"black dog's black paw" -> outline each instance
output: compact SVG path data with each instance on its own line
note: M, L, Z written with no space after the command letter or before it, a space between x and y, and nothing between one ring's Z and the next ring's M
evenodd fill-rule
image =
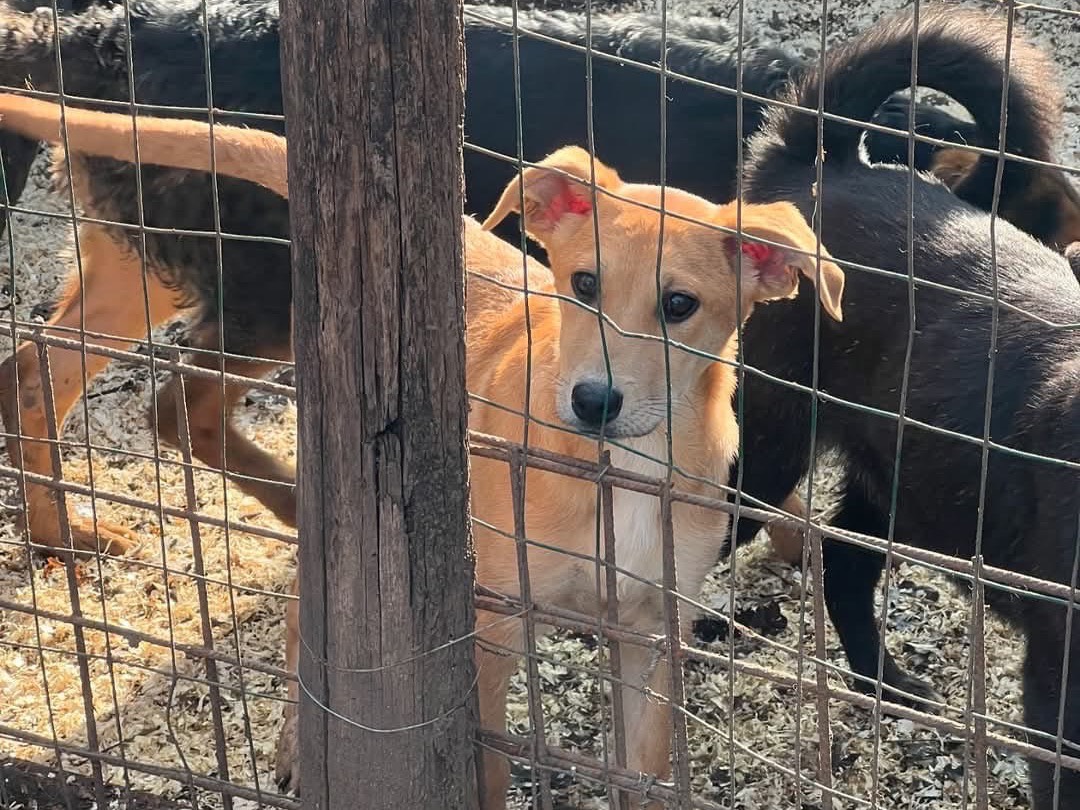
M901 671L888 679L883 694L884 699L918 710L935 714L940 710L941 704L945 703L944 697L927 682Z
M933 714L937 714L945 701L944 697L927 682L908 674L897 667L890 670L887 666L881 693L882 701ZM861 679L856 679L855 686L857 690L871 696L875 694L875 684ZM888 716L891 712L885 707L884 712Z

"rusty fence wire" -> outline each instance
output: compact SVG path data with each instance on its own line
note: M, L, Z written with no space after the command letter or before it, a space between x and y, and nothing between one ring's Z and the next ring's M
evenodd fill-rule
M506 410L523 421L523 439L470 432L471 459L503 465L510 526L474 520L474 529L513 546L517 591L499 592L484 582L481 544L475 607L495 625L520 627L519 645L501 646L482 622L468 637L447 640L522 659L511 684L508 730L481 729L476 752L512 762L510 806L642 806L652 799L670 807L1029 807L1027 760L1052 764L1056 784L1080 768L1080 741L1032 728L1020 709L1023 639L986 609L990 598L1065 606L1071 627L1077 572L1045 579L925 549L926 541L894 533L895 497L884 537L830 527L827 512L802 515L748 497L736 480L700 480L710 495L679 489L684 476L669 453L645 473L612 462L619 440L599 442L588 459L549 451L529 436L567 431L523 408L509 409L474 390L472 406ZM88 175L112 169L77 160L58 169L63 193L45 194L36 168L25 195L5 207L7 334L23 361L3 402L9 456L0 467L6 514L0 527L0 806L41 806L301 807L301 800L275 784L275 747L290 701L283 616L289 602L297 532L251 493L276 482L229 469L230 446L215 461L197 453L202 431L232 439L230 419L275 457L294 459L293 369L287 352L235 351L225 343L225 305L216 297L218 331L200 345L183 340L183 330L151 316L155 252L146 240L210 240L217 256L209 286L226 290L226 245L257 245L287 251L287 235L262 226L238 234L225 227L216 176L210 185L207 229L147 220L142 200L170 193L168 183L136 171L115 184L136 202L137 222L114 220L109 205L86 193ZM823 541L871 550L886 557L876 620L905 638L902 661L957 681L946 697L917 707L894 701L881 680L853 674L829 625L823 574ZM594 548L558 562L592 584L576 604L548 603L531 595L537 560L568 555L527 531L530 474L592 490L596 503ZM806 386L666 338L625 331L600 310L597 334L662 342L667 366L686 357L729 365L740 382L750 374L799 391L820 407L849 409L896 425L898 454L911 427L981 449L980 507L984 504L990 453L1057 468L1080 483L1080 460L1024 452L992 440L990 402L977 436L836 397L813 382ZM779 562L754 545L719 559L702 594L680 591L671 510L692 506L802 537L801 561ZM637 583L656 590L663 608L663 629L645 633L619 612L620 582L642 579L617 559L616 504L628 494L655 502L663 542L660 578ZM141 102L133 53L124 54L132 102L70 94L12 83L9 89L28 96L129 113L134 121L158 114L281 130L284 118L273 112ZM668 69L545 35L479 6L466 6L465 21L510 31L517 79L519 42L541 41L584 55L591 99L590 66L599 59L659 76L662 98L669 79L776 108L792 105ZM672 774L663 780L628 767L626 696L634 692L671 710ZM109 315L90 324L96 302L72 308L68 324L50 324L34 307L59 297L64 276L80 290L102 282L104 309L121 298L143 306L142 321L112 333ZM910 141L957 149L1025 167L1056 169L1075 184L1080 167L918 135ZM992 296L919 280L954 295L1027 317L1049 333L1076 332L1080 321L1056 322ZM122 235L139 272L112 276L95 241L101 227ZM620 659L632 653L672 675L666 694L623 678ZM1002 3L1010 23L1052 17L1074 27L1080 14L1067 6ZM101 539L100 527L129 526L127 555L78 546L79 531ZM467 140L465 153L503 161L523 174L544 155L499 153ZM531 289L525 274L521 284L502 284L534 306L573 304L553 291ZM830 1L799 5L827 52ZM43 538L21 530L34 496L39 510L57 516ZM837 474L814 454L807 502ZM213 0L202 0L202 33L209 65ZM739 31L738 70L742 71L742 27L745 1L728 12ZM884 132L894 129L811 110L823 118ZM194 411L187 393L198 383L215 386ZM586 27L603 11L590 2L573 11ZM175 441L162 442L149 424L176 423ZM846 274L892 272L840 260ZM520 143L529 99L514 101ZM79 9L50 8L52 26ZM205 70L206 96L214 100L213 70ZM659 0L659 19L682 12ZM129 38L134 9L120 3ZM666 124L660 124L660 155L667 155ZM956 597L942 579L958 581L965 595ZM65 77L63 49L56 52L57 76ZM220 404L230 396L241 403L234 414ZM659 204L661 235L672 216ZM1054 665L1067 685L1069 661ZM1047 808L1068 806L1056 793ZM73 424L56 426L70 407ZM469 284L493 280L473 272Z

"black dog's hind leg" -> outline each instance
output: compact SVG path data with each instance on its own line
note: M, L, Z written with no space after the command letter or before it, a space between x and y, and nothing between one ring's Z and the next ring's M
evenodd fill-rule
M874 597L885 562L885 555L849 543L828 539L823 542L824 582L824 597L830 618L839 636L853 673L869 680L855 679L855 689L873 695L878 669L879 651L883 644L874 610ZM835 527L871 536L885 537L888 527L886 518L868 499L857 482L850 480L845 485L840 509L832 523ZM940 702L940 697L930 685L904 672L885 648L882 675L883 699L927 709L921 699ZM892 688L908 695L897 694Z

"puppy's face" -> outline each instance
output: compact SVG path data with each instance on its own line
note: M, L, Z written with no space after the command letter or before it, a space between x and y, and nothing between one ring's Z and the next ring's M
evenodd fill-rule
M705 233L690 235L693 226L667 219L662 259L659 250L659 214L607 199L598 201L600 239L598 252L591 217L584 217L572 236L548 252L561 301L560 364L555 401L561 420L584 433L603 429L611 437L643 436L651 432L666 420L669 404L673 411L688 406L694 387L710 360L663 342L665 331L669 340L717 356L723 351L733 317L732 292L707 283L708 249Z
M739 316L746 318L757 301L793 295L799 266L817 267L814 258L798 257L791 246L815 251L815 237L797 211L790 205L742 206L742 229L748 240L755 233L782 244L773 246L746 241L741 250L735 237L720 228L735 229L738 214L733 206L720 207L670 187L663 196L664 216L661 241L660 188L622 183L615 172L596 161L594 170L587 153L572 147L558 151L537 168L525 171L526 231L544 245L561 297L559 368L553 369L556 412L565 424L580 431L622 438L648 435L683 410L694 409L703 373L716 357L729 353ZM829 313L839 319L843 274L831 261L822 261L822 299ZM521 200L522 190L515 180L484 227L492 227ZM574 178L591 178L595 170L597 194ZM742 279L740 285L736 267L740 254Z

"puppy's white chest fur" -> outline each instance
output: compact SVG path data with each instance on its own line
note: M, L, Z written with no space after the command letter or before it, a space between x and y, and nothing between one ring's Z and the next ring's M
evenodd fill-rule
M661 520L661 502L658 496L614 487L613 500L616 566L644 580L660 584L663 580L663 532ZM665 459L667 455L666 441L663 436L650 436L635 443L635 449L649 457L645 457L621 448L612 448L611 460L615 467L656 478L664 478L667 465L658 460ZM616 579L619 602L649 601L649 594L659 598L659 590L622 573Z
M619 568L630 572L638 577L657 582L662 580L663 567L661 518L659 499L655 496L621 490L616 490L613 497L616 563ZM621 601L627 595L627 591L642 584L620 573L618 580L618 594Z
M620 574L616 580L621 620L658 618L662 610L662 590L664 567L664 537L660 497L615 488L613 494L616 563L619 569L633 575ZM708 572L715 563L726 534L728 518L721 512L700 514L695 518L686 512L686 505L674 504L672 534L676 561L677 587L680 592L696 597ZM632 447L647 457L618 448L612 448L612 463L617 467L661 480L667 475L667 444L663 435L638 439Z

